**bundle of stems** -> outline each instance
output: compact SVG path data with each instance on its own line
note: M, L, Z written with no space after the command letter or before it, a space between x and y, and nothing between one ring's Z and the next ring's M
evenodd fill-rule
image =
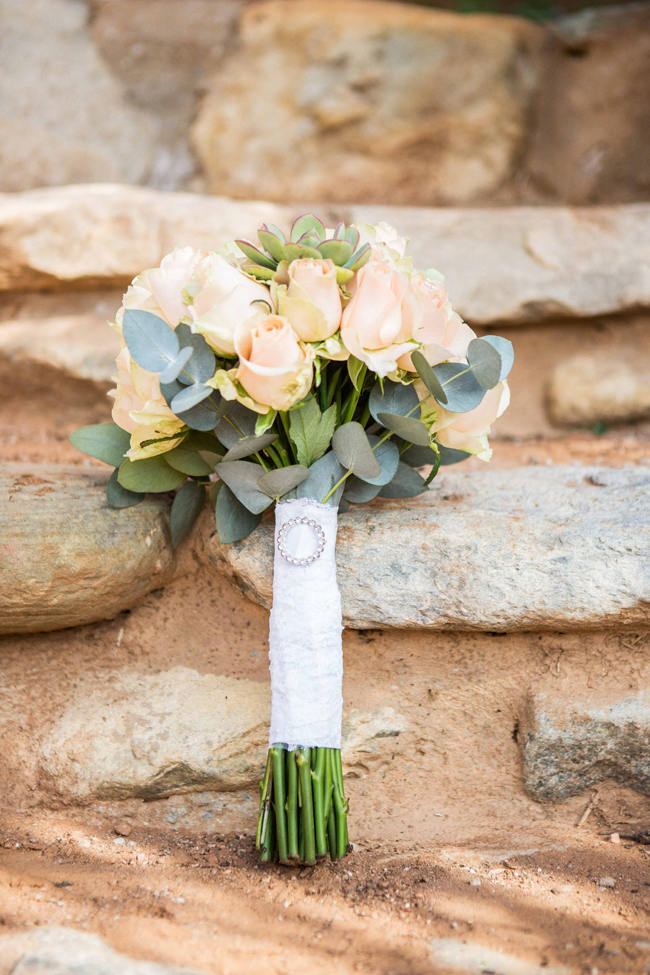
M260 785L261 797L256 842L262 862L278 861L286 865L312 864L329 853L332 859L344 857L348 848L347 803L344 794L340 749L318 747L289 750L283 745L275 744L269 749L265 773Z

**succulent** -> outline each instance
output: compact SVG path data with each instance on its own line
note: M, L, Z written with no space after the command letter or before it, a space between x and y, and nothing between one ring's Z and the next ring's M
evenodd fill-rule
M242 270L259 280L266 281L273 279L280 263L303 258L322 259L331 259L337 268L337 281L343 286L369 259L371 249L369 244L359 245L360 233L355 227L339 223L330 236L321 220L313 214L305 214L294 220L288 240L280 228L272 224L263 224L258 231L258 238L262 249L244 240L237 240L236 244L251 263L242 265Z

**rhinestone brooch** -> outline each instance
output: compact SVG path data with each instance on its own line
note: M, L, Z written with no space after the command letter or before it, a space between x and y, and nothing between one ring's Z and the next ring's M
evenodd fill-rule
M280 529L277 536L277 544L278 550L283 558L289 563L298 566L305 566L310 564L317 560L321 555L325 547L326 539L324 531L321 525L316 521L307 517L296 517L286 522ZM287 537L292 528L300 525L305 525L312 529L316 536L316 548L312 554L304 558L297 558L291 555L287 550L286 545Z

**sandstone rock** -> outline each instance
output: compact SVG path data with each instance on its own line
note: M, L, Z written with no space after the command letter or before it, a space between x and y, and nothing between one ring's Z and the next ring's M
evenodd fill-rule
M621 784L650 795L650 693L646 690L612 693L608 694L588 686L580 695L572 683L570 696L562 693L561 684L556 681L551 684L536 686L530 693L519 726L519 739L522 757L525 788L535 798L545 800L561 800L586 790L606 779L613 779Z
M197 970L145 961L137 961L115 951L96 935L62 927L40 927L0 936L0 975L202 975Z
M599 422L612 423L640 420L650 417L650 367L643 373L642 364L632 365L625 361L587 355L583 355L568 359L556 366L549 381L549 409L552 420L559 425L580 425L589 426Z
M332 223L339 219L361 222L389 221L411 239L410 250L418 267L436 266L444 272L454 305L472 324L500 326L563 316L582 318L650 307L650 204L579 209L526 207L492 210L345 206L315 207ZM0 290L124 287L139 270L155 265L174 246L214 247L230 238L252 235L264 220L287 226L306 207L235 201L188 194L165 194L143 188L107 186L65 187L0 197Z
M648 622L650 603L650 467L630 467L619 469L588 467L536 467L463 473L444 469L428 493L410 501L379 501L353 509L340 516L337 549L338 574L345 625L356 628L414 627L441 630L470 629L493 631L596 628ZM214 531L206 546L211 562L224 569L247 594L265 606L271 605L272 521L265 520L246 541L221 547Z
M103 493L107 475L96 466L91 469L5 464L0 473L0 633L43 632L110 618L133 605L147 593L166 584L172 578L174 563L168 536L168 501L149 498L134 508L115 510L108 507Z
M525 20L459 15L394 3L347 0L294 0L288 15L286 2L271 0L243 10L240 27L240 44L222 65L203 104L194 127L194 142L212 191L244 198L262 194L276 200L314 199L444 203L466 203L499 187L511 174L524 147L527 119L541 66L544 31ZM264 84L268 84L271 98L260 96Z
M270 711L269 685L232 677L203 674L181 666L156 675L116 672L97 689L84 688L54 726L40 750L41 779L49 790L62 798L83 801L93 798L153 797L188 791L231 790L254 786L259 779L266 760ZM388 707L369 713L354 711L345 717L343 748L346 764L366 763L378 755L377 739L398 736L406 727L404 718Z
M0 37L0 60L3 66L0 82L0 120L3 136L0 146L0 189L15 191L43 185L98 180L137 181L146 177L153 163L153 124L146 113L128 104L120 87L98 55L86 33L87 7L76 0L34 0L27 5L17 0L2 0L0 11L3 27Z
M532 132L527 166L546 199L559 199L577 204L647 199L650 189L650 172L647 162L647 133L650 127L650 76L647 67L650 57L650 7L642 2L585 10L553 22L551 29L557 36L557 46L553 54L553 66L540 89L537 120Z
M495 975L571 975L570 969L565 966L549 965L543 960L538 963L527 957L520 956L474 942L462 941L450 938L432 940L430 948L430 960L436 967L442 966L445 971L457 971L464 975L474 975L474 973L489 972Z

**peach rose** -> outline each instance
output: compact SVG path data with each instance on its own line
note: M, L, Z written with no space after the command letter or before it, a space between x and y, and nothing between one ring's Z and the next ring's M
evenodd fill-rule
M114 379L117 387L107 394L114 399L112 416L115 423L131 434L131 447L127 454L131 461L153 456L169 451L181 442L184 434L179 436L184 429L184 424L171 410L162 396L157 375L142 368L132 359L125 344L116 358L118 372ZM144 441L172 438L142 447Z
M382 378L397 369L397 360L414 349L412 334L415 321L415 305L406 275L392 269L385 262L371 261L356 274L353 286L354 295L342 315L341 336L347 349Z
M488 436L492 423L506 410L510 400L510 391L506 381L502 381L493 388L486 392L480 404L475 408L465 413L451 413L436 403L435 408L436 416L430 430L441 445L473 454L482 460L488 461L492 453L488 443Z
M288 269L289 287L278 286L276 290L279 314L287 318L297 334L304 341L315 342L327 339L337 331L340 325L342 310L341 297L336 277L336 266L330 259L299 259L291 262Z
M255 312L254 301L264 301L270 310L272 306L270 291L266 286L254 281L215 252L207 255L196 267L193 284L194 298L189 310L192 320L192 330L202 335L217 354L231 356L235 354L234 336L237 327Z
M413 338L419 343L427 361L432 365L446 361L463 360L466 354L469 343L476 336L475 332L453 311L449 302L446 290L442 281L433 281L423 276L413 275L410 280L410 289L414 299L415 319L413 330ZM400 357L398 364L404 370L415 371L411 359L411 353Z
M190 247L176 249L164 257L159 267L141 272L134 280L124 296L123 307L150 311L164 318L171 327L175 328L183 318L188 316L188 307L184 297L195 267L202 254Z

